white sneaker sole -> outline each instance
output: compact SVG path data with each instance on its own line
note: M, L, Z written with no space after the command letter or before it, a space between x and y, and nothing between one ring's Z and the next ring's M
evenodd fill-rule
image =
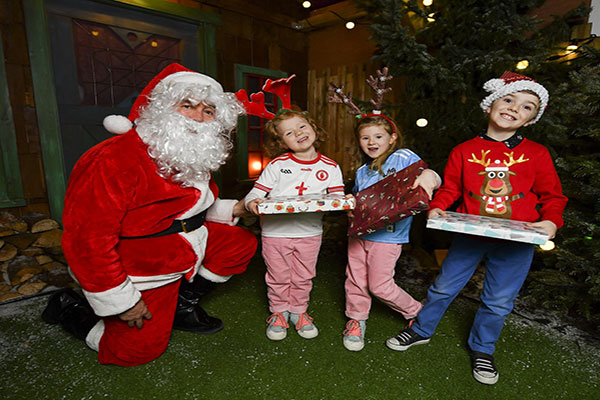
M348 340L345 336L343 339L343 344L346 349L350 351L361 351L364 347L364 341L356 341Z
M494 376L488 376L482 375L482 374L475 371L473 371L473 376L475 380L483 384L491 385L496 384L499 378L499 373Z
M266 333L267 338L273 341L279 341L285 339L287 335L287 330L283 330L282 332L274 332L270 330L267 330Z
M318 331L318 330L315 326L314 329L302 331L303 330L297 330L298 333L302 338L307 339L311 339L317 337L319 332Z
M417 341L412 343L408 345L403 345L399 344L395 337L393 337L386 340L386 346L392 350L399 351L404 351L408 349L413 346L418 345L428 344L431 340L429 338Z

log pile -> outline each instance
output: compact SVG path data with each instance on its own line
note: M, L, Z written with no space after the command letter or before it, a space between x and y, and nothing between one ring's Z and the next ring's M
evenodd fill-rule
M0 303L21 297L33 295L48 290L76 285L68 273L66 263L61 246L62 231L58 222L41 213L31 213L23 217L17 217L7 212L0 212Z

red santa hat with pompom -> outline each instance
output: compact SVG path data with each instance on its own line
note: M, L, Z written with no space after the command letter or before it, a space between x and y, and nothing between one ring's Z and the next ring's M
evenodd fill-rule
M142 91L135 101L128 117L121 115L110 115L104 118L103 125L106 130L114 134L124 134L131 130L134 126L136 119L139 117L140 113L149 102L151 93L160 82L167 84L171 82L176 83L184 83L197 84L211 87L212 90L218 93L223 93L223 88L216 80L206 75L192 71L177 63L172 63L155 76Z
M549 96L548 92L543 86L527 76L522 75L509 71L505 71L501 77L488 80L483 87L486 91L491 93L480 103L481 108L485 111L498 99L510 94L521 91L530 91L536 94L540 100L540 106L537 115L533 118L532 123L538 122L548 104Z

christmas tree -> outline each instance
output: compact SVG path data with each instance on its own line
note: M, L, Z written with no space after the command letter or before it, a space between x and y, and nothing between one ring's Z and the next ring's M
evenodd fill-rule
M486 127L485 116L478 104L485 95L482 86L487 79L499 77L506 70L528 75L542 83L550 91L550 104L540 122L521 131L525 136L546 146L551 152L569 202L565 211L565 227L560 230L555 241L558 246L551 252L537 252L527 286L528 297L547 306L577 313L600 323L600 119L600 52L590 45L594 38L586 37L571 41L572 26L585 22L589 9L581 6L550 21L541 21L531 15L544 0L455 0L433 1L429 7L416 0L364 0L358 2L369 14L372 21L373 40L379 45L376 59L387 65L394 76L404 78L400 102L388 110L397 120L408 143L436 170L442 171L451 148L474 136ZM429 122L425 127L417 127L416 121L422 118ZM576 48L564 49L570 41Z

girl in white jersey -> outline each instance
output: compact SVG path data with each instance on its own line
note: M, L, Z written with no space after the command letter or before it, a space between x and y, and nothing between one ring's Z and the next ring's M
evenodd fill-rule
M409 233L412 217L409 217L358 239L349 237L348 246L348 261L345 286L346 298L346 309L345 313L349 320L343 333L343 344L350 351L360 351L364 346L364 335L371 305L371 293L407 319L415 317L423 305L397 285L394 280L395 265L401 253L402 245L409 241ZM353 194L376 183L387 176L403 169L421 159L409 149L401 148L402 138L393 120L381 114L362 115L355 130L359 146L367 162L357 169ZM429 194L429 198L442 181L434 171L427 169L415 181L412 188L420 186Z
M262 215L260 219L262 232L262 254L267 267L266 280L268 292L269 307L271 314L267 321L266 336L272 340L282 340L287 336L288 321L294 324L299 336L308 339L318 336L318 330L307 311L313 279L316 274L316 264L321 243L322 231L322 213L288 214ZM268 135L266 148L270 156L276 156L265 168L245 199L246 208L254 214L258 214L257 206L266 197L295 196L332 193L344 194L344 189L341 170L336 162L318 152L319 145L325 140L325 132L304 112L284 110L265 124L265 131Z

